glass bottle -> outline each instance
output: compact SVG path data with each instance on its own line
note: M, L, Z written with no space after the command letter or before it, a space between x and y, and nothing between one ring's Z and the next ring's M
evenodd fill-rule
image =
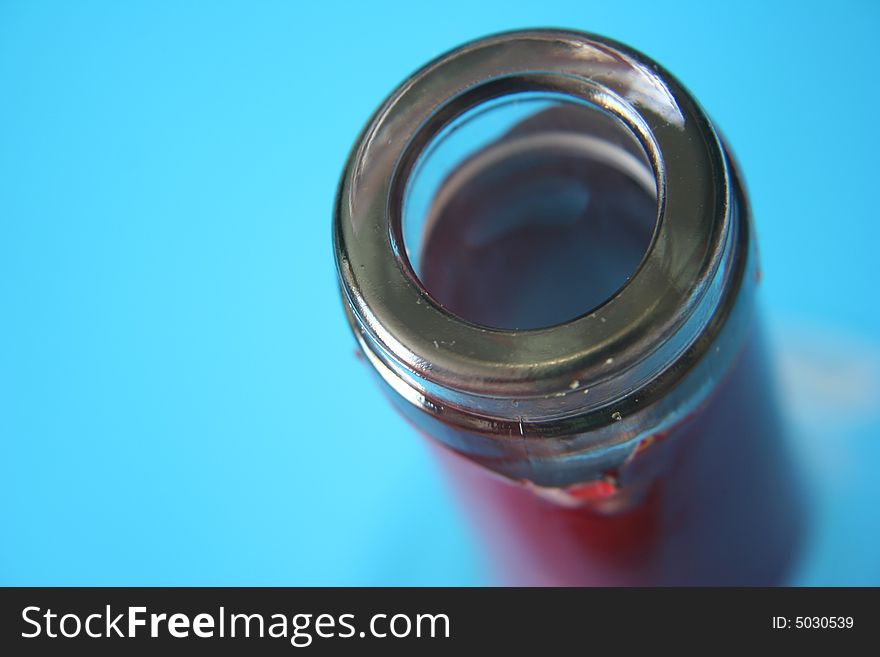
M509 583L544 585L774 584L783 582L802 534L802 507L753 305L759 271L750 214L738 171L707 116L681 84L649 58L609 39L571 31L535 30L498 34L450 51L410 77L381 106L358 139L344 171L335 207L334 247L345 310L360 347L396 407L433 442L464 504L485 536L494 561Z

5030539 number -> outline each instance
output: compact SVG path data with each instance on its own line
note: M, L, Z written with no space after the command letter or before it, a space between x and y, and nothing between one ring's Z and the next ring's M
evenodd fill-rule
M772 620L772 629L852 629L854 626L854 618L850 616L799 616L792 618L780 616L775 616Z

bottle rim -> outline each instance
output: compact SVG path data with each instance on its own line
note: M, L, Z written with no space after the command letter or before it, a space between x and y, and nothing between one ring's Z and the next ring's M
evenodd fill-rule
M618 422L638 404L646 404L683 375L706 348L735 299L748 249L745 203L733 168L709 119L689 92L671 75L646 56L605 37L564 30L528 30L500 34L468 43L436 59L401 84L378 109L356 142L342 176L335 207L334 244L339 279L349 320L367 357L386 382L408 402L451 423L485 433L504 435L535 433L554 436ZM402 240L402 209L406 183L425 148L441 130L470 109L510 94L535 91L559 94L592 104L620 119L636 136L652 164L657 182L658 218L653 240L638 270L611 299L570 321L543 329L511 330L477 326L447 311L432 298L411 269Z

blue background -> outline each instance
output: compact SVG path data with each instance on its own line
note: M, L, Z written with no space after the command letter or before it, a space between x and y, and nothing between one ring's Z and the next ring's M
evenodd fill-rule
M360 128L383 97L411 71L461 41L506 28L555 25L587 29L627 42L662 62L690 87L724 131L743 165L758 221L765 278L762 303L775 343L781 381L815 499L814 532L793 581L811 584L880 584L880 497L879 318L876 301L878 104L876 43L878 3L833 3L495 2L149 2L0 2L0 571L1 584L217 584L474 584L492 581L484 559L421 441L391 409L357 359L337 294L330 240L330 210L342 164Z

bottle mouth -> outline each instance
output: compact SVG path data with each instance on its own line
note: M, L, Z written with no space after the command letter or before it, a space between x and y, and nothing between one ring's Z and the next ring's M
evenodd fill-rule
M527 434L537 426L544 437L611 424L621 436L622 420L680 378L716 329L741 275L745 222L738 220L741 198L723 147L699 106L679 83L648 58L613 41L576 32L539 30L507 33L473 42L442 56L404 82L378 110L356 144L343 175L337 199L334 234L338 270L349 319L366 355L387 383L411 404L465 428L495 435ZM598 169L642 199L636 214L643 232L618 274L593 290L589 299L562 299L554 316L512 317L480 316L481 297L453 300L443 288L443 276L457 268L437 265L450 250L431 251L441 215L462 217L469 204L493 200L479 190L491 187L493 174L522 180L516 190L562 178L577 166ZM486 109L528 98L589 112L615 127L614 133L571 124L530 131L521 126L547 119L546 107L514 122L476 149L474 143L449 166L431 170L441 149L475 115L488 116ZM492 242L507 231L527 202L498 195L481 216L499 213L507 218L468 222L457 234L458 241ZM584 191L566 182L552 195L561 206L555 219L583 215ZM522 175L537 165L551 176ZM586 189L587 205L603 190Z
M563 95L520 93L503 96L468 110L441 130L426 147L405 184L402 217L405 254L414 274L439 306L465 320L484 327L513 330L548 328L593 312L616 293L637 270L650 245L659 213L656 175L642 146L624 123L596 107Z

